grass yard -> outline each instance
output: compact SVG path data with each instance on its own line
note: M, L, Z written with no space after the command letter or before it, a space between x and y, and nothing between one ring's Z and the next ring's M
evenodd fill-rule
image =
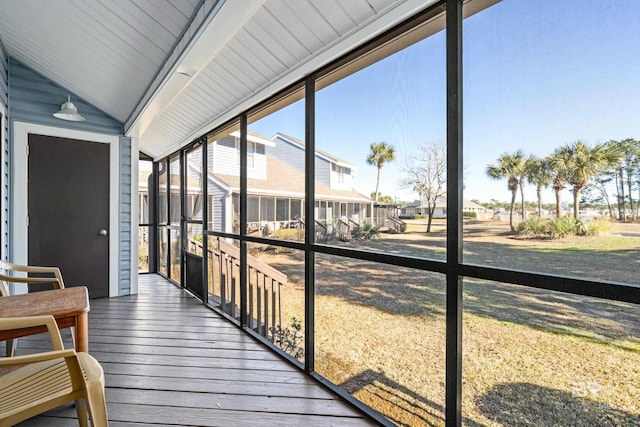
M464 284L464 311L463 408L464 424L470 426L640 426L640 311L637 306L467 278ZM316 370L398 424L414 426L442 425L445 390L445 278L441 274L325 255L316 254ZM636 283L639 270L640 225L615 227L610 235L553 241L513 239L507 232L508 225L496 223L472 223L465 226L465 261L470 262ZM426 237L422 223L412 223L405 234L386 235L374 240L339 243L351 247L443 259L445 238L442 224L435 224L435 233ZM263 252L258 256L290 277L282 302L286 317L302 318L304 267L302 253L284 251L279 253Z

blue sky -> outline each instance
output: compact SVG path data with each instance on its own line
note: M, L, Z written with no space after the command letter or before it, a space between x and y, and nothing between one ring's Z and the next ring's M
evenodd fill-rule
M484 201L509 199L506 182L489 180L485 173L486 166L505 152L512 152L519 148L539 156L547 155L557 147L580 139L590 144L605 142L611 139L640 138L640 0L599 1L595 0L505 0L465 21L463 37L464 91L464 160L465 198ZM397 160L382 169L381 192L407 201L418 197L400 185L404 177L402 167L419 145L445 142L446 129L445 56L445 32L440 32L412 46L318 92L316 96L316 145L356 165L355 188L368 195L375 188L376 168L365 163L370 143L383 141L396 147ZM279 131L302 139L304 135L303 103L299 102L254 124L250 128L268 136ZM527 200L535 200L535 188L527 187ZM553 192L548 189L544 191L544 201L553 201ZM570 194L565 191L564 199L569 200Z

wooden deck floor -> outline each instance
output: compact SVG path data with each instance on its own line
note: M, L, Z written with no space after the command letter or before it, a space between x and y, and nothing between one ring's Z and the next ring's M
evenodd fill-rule
M107 299L92 300L89 321L90 353L100 361L105 371L108 413L111 426L136 425L229 426L353 426L374 425L371 421L273 353L260 343L205 307L189 295L156 275L141 275L138 295ZM75 410L69 405L25 422L22 426L76 426ZM20 339L18 354L33 352L48 344L46 335ZM71 346L69 332L64 330L65 346Z

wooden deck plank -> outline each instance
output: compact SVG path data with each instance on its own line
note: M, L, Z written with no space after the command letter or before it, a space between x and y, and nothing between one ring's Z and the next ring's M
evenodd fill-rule
M187 382L181 377L159 377L107 374L106 380L112 388L190 392L203 393L211 393L211 390L217 390L218 394L241 395L255 395L273 397L290 397L295 396L303 398L322 399L332 400L333 396L326 391L318 388L316 384L286 384L275 382L270 383L261 381L257 378L253 381L238 381L192 378Z
M111 426L179 425L184 426L362 426L374 423L268 349L265 345L205 307L190 295L158 276L141 275L138 296L92 300L89 316L89 346L91 354L100 361L105 371L108 412ZM76 426L75 410L67 405L19 425L61 427ZM46 335L38 335L19 340L18 354L24 354L51 347ZM70 336L63 331L64 345L71 346Z
M109 403L109 410L110 426L147 426L151 425L176 426L208 426L225 427L234 426L269 427L280 426L303 427L326 427L331 426L352 427L372 425L361 418L343 417L334 417L322 415L300 414L281 414L273 412L261 413L231 410L220 408L165 407L150 405L141 405L125 403ZM50 412L58 418L48 417L38 417L26 423L19 424L20 427L47 427L51 426L62 427L77 426L74 408L68 407L61 410ZM46 419L45 423L40 423L41 419ZM60 422L53 425L53 420Z
M263 383L292 384L308 384L316 386L316 382L305 375L299 372L268 371L247 369L242 370L221 368L217 369L194 367L175 366L163 365L161 375L157 372L161 369L153 365L149 365L114 363L102 363L102 364L106 371L114 375L128 375L170 377L176 377L186 379L200 379L223 380L238 382L247 382L259 381Z

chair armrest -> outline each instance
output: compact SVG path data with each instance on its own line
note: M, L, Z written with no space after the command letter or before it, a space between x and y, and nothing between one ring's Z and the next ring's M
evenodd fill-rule
M64 288L64 284L61 273L60 269L57 267L42 266L38 266L20 265L11 263L6 261L2 261L3 266L6 270L30 273L47 273L51 274L55 277L55 282L58 282L59 287ZM54 280L39 280L31 282L25 281L21 281L13 280L14 282L27 283L46 283L54 281ZM21 278L24 279L45 279L43 278ZM13 277L12 275L7 277Z
M72 349L68 349L66 350L58 350L38 353L26 355L0 358L0 367L3 368L11 368L9 367L24 365L42 361L72 357L76 357L76 352Z
M14 317L0 318L0 330L12 330L28 328L40 326L46 326L50 335L54 351L55 350L63 350L64 348L59 329L53 316L49 315L45 315L43 316Z
M7 283L23 283L29 285L33 284L52 283L54 288L55 289L59 289L64 288L64 285L60 278L54 277L31 277L9 276L0 273L0 281Z

